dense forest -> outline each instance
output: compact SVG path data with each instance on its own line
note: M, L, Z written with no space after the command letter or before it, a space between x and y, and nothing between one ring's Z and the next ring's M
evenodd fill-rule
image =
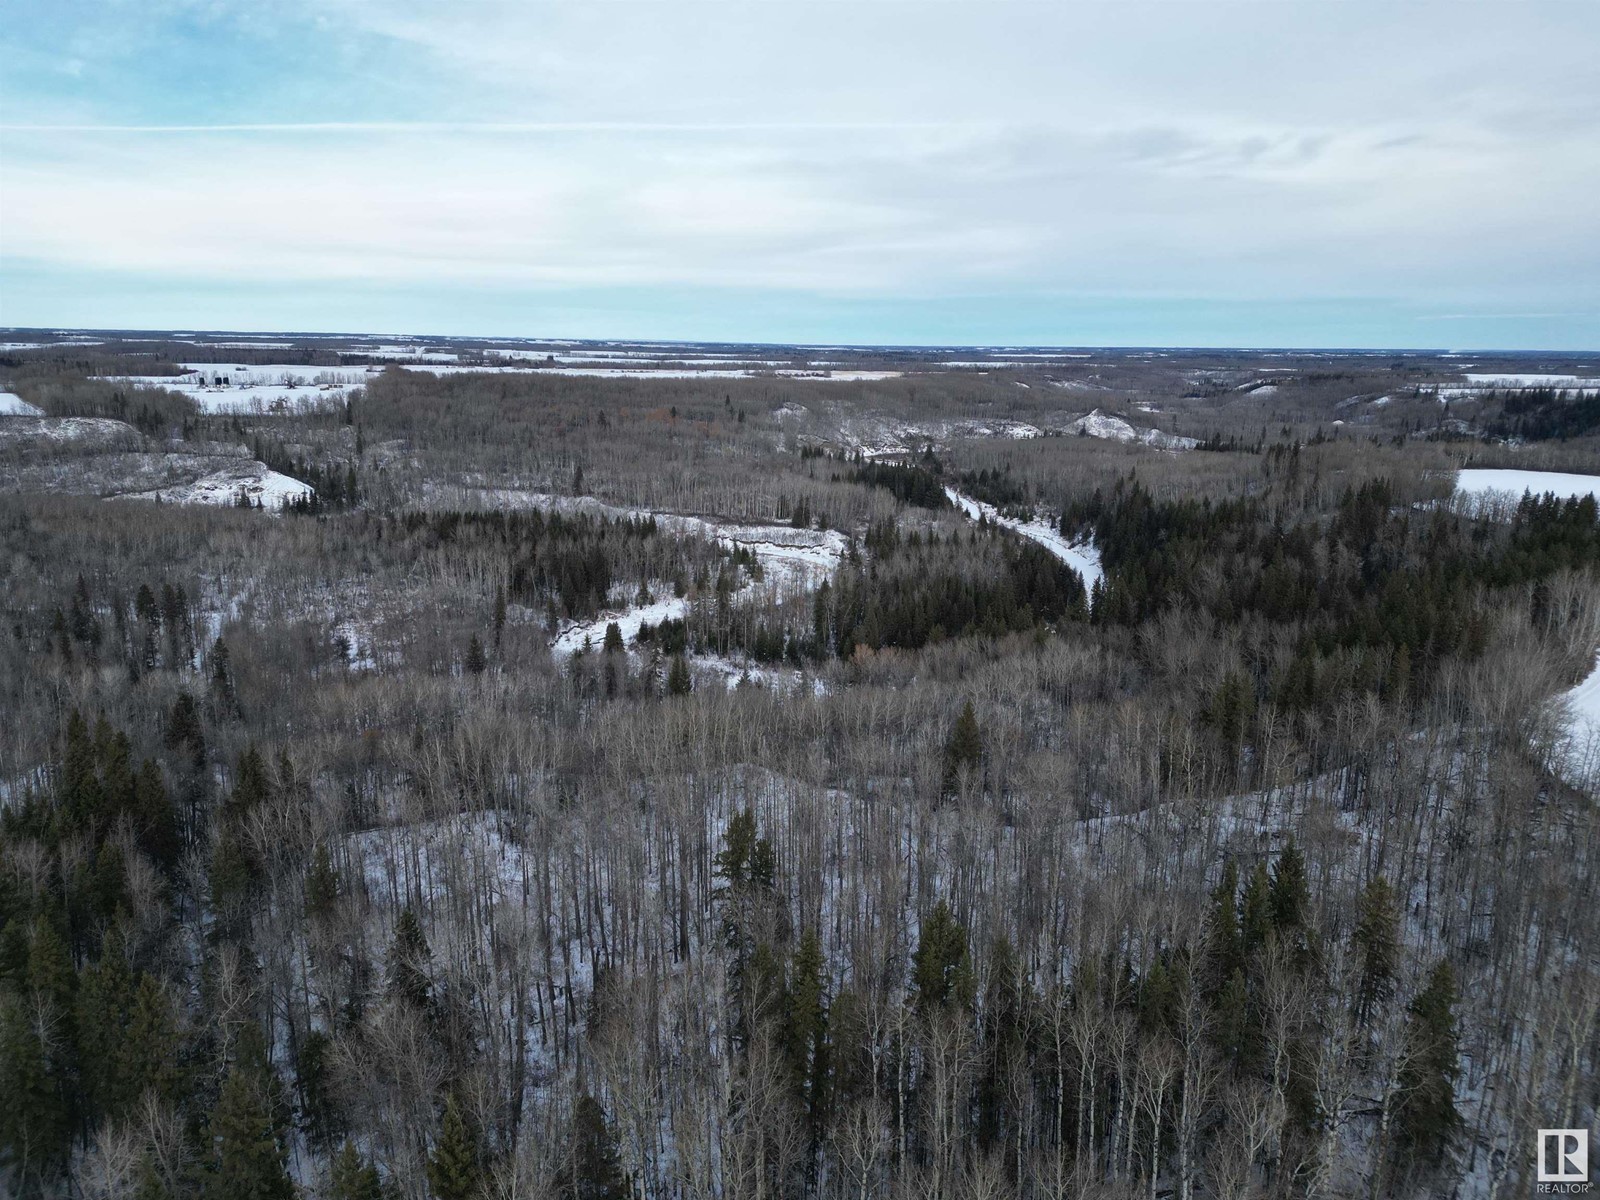
M1077 433L1050 376L937 372L873 381L617 379L385 370L318 409L222 413L166 386L107 383L114 371L163 379L176 353L159 339L111 348L11 353L4 378L41 416L0 416L0 570L6 601L0 659L0 1191L31 1198L430 1200L948 1197L952 1200L1512 1197L1532 1188L1537 1129L1594 1127L1600 1088L1600 976L1593 748L1574 743L1559 697L1591 671L1600 642L1600 514L1592 497L1458 495L1452 472L1514 451L1507 437L1569 439L1518 464L1575 467L1583 416L1528 425L1562 398L1484 391L1470 436L1451 432L1465 407L1422 396L1417 363L1307 360L1256 396L1252 361L1118 357L1097 370L1097 412L1194 441L1193 450ZM218 461L311 485L287 501L171 502Z

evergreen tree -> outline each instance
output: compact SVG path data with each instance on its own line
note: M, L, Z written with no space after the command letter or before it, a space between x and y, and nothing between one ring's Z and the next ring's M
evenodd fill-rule
M604 636L603 647L603 652L609 655L623 652L625 648L620 625L614 621L607 624Z
M939 900L923 924L918 946L913 955L913 973L914 1003L918 1011L925 1013L948 1003L970 1006L973 996L973 984L966 928L954 919L945 901Z
M473 634L470 639L465 658L465 670L472 675L481 675L487 668L487 660L483 646L477 635Z
M679 696L688 695L692 689L692 682L688 667L682 654L673 655L667 678L666 687L668 696Z
M1230 858L1224 863L1221 879L1211 894L1211 905L1204 928L1206 972L1211 994L1215 996L1243 964L1238 908L1238 869L1235 861Z
M1458 999L1454 975L1447 961L1441 961L1430 974L1425 988L1411 1001L1405 1039L1404 1060L1399 1074L1395 1127L1400 1152L1412 1162L1438 1164L1462 1123L1455 1105L1454 1082L1460 1068L1454 1006Z
M112 932L104 936L100 958L83 969L79 977L76 1018L81 1064L81 1084L91 1113L97 1116L119 1117L132 1103L131 1089L121 1077L119 1056L126 1037L134 996L134 979L124 956L122 939Z
M326 1200L384 1200L384 1189L377 1169L363 1159L353 1144L347 1141L330 1163Z
M997 1142L1007 1124L1011 1102L1007 1092L1008 1073L1020 1068L1026 1052L1028 1014L1025 1005L1026 984L1021 967L1009 938L1002 934L996 940L990 954L989 972L982 1005L984 1061L978 1088L978 1135L982 1145L991 1146Z
M295 1189L286 1169L270 1109L262 1094L264 1090L248 1068L237 1065L227 1074L210 1127L216 1155L206 1191L209 1200L293 1200Z
M180 1036L173 1001L159 980L150 974L141 973L134 991L124 1038L116 1054L118 1076L127 1095L135 1099L152 1091L159 1100L169 1104L177 1103L181 1090L179 1063Z
M558 1189L562 1200L626 1200L629 1194L614 1138L602 1107L593 1097L585 1093L578 1098L574 1108L572 1143L570 1166L563 1173Z
M1261 1030L1253 1012L1249 990L1243 968L1236 968L1219 993L1216 1008L1215 1040L1222 1058L1240 1074L1246 1074L1254 1070L1259 1060Z
M1265 864L1258 864L1244 890L1240 903L1240 951L1247 962L1265 945L1272 931L1271 886Z
M307 915L314 920L321 920L330 916L339 896L339 882L325 843L319 843L313 853L312 861L308 869L305 888L305 903Z
M395 937L390 949L388 968L388 985L391 993L417 1010L425 1010L430 1006L432 985L429 970L431 954L420 922L409 905L402 909L397 920Z
M957 791L964 774L977 771L981 763L982 739L973 707L969 699L965 704L947 740L943 753L942 794L949 797Z
M298 1048L296 1059L296 1075L300 1096L304 1128L310 1140L316 1145L327 1145L340 1131L337 1109L330 1088L328 1059L332 1042L328 1035L319 1030L311 1030Z
M437 1200L469 1200L476 1195L482 1175L482 1154L477 1133L470 1121L462 1112L455 1095L451 1093L447 1097L439 1138L426 1164L426 1177Z
M1357 1005L1358 1017L1363 1024L1369 1024L1378 1009L1392 997L1400 959L1399 916L1393 891L1385 878L1377 875L1361 893L1352 940L1360 965Z
M131 808L139 846L159 867L169 872L176 867L181 848L181 837L177 812L168 794L159 768L152 759L146 758L134 776Z
M1303 856L1291 840L1274 865L1269 890L1272 923L1279 931L1304 928L1309 910L1309 894Z
M803 933L792 960L784 1033L785 1049L799 1096L814 1119L820 1116L826 1068L825 1056L827 1019L823 977L824 962L819 938L815 929L808 927Z

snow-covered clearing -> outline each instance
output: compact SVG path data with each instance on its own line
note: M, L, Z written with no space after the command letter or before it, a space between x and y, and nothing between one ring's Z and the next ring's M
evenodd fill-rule
M0 415L39 417L44 415L40 409L26 402L18 395L8 392L0 392Z
M1600 496L1600 476L1543 471L1495 468L1468 468L1458 472L1456 487L1459 492L1475 495L1490 494L1507 494L1518 498L1525 492L1541 495L1551 492L1561 499L1587 495Z
M941 445L951 440L990 438L1025 440L1044 436L1044 430L1026 422L1007 419L949 419L918 422L904 422L882 417L862 417L847 422L841 430L841 438L847 447L870 458L884 457L914 453L931 444Z
M564 658L583 650L599 650L603 645L607 627L613 623L618 625L625 645L633 644L643 623L658 625L664 620L682 620L688 612L688 599L669 596L665 599L657 600L649 604L609 610L590 620L572 623L563 628L552 644L552 653Z
M1157 449L1188 450L1200 445L1197 439L1169 433L1151 428L1137 428L1123 418L1095 410L1066 424L1063 428L1063 432L1127 443L1140 443Z
M945 492L950 501L974 520L985 518L991 523L1001 525L1037 543L1079 574L1086 590L1092 590L1096 582L1104 577L1098 552L1090 543L1070 543L1052 521L1038 516L1027 522L1004 516L993 506L946 487Z
M269 512L279 512L287 503L310 495L312 490L308 485L270 469L260 462L249 460L232 463L188 483L111 497L115 499L144 500L182 504L237 505L242 497Z
M365 384L372 374L369 368L336 368L299 364L275 364L256 366L188 362L179 364L186 372L178 376L122 376L106 377L143 387L164 388L190 397L202 411L209 413L263 413L311 410L344 400L352 390Z
M838 530L797 529L789 526L740 524L685 514L648 512L615 507L589 497L567 497L528 493L519 495L520 506L566 513L584 513L614 519L655 519L659 531L670 535L702 537L727 549L742 549L754 555L761 567L762 581L747 583L742 590L767 589L779 603L786 594L815 587L833 574L848 548L848 539ZM642 623L658 624L664 619L682 619L689 609L687 599L671 597L652 599L650 604L611 608L592 619L565 625L552 644L553 653L563 656L577 652L587 643L596 649L602 645L607 624L618 623L626 644L632 644ZM655 597L670 591L670 585L659 583L651 587Z

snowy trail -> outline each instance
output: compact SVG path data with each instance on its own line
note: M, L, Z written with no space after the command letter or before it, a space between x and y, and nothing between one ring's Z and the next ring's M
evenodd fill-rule
M832 576L847 551L848 539L840 531L800 529L787 526L741 525L688 515L615 509L598 504L604 515L637 519L653 516L661 530L671 534L700 536L728 549L743 549L754 555L761 565L763 580L745 583L740 592L763 587L783 592L814 587ZM596 649L602 646L607 625L617 622L626 644L632 644L642 623L658 624L664 620L685 618L690 602L682 598L666 598L651 603L607 610L591 620L576 622L562 629L551 645L556 656L571 656L587 644ZM552 507L567 507L560 503L564 498L551 497ZM669 586L661 583L653 591Z
M1086 590L1092 591L1095 583L1104 577L1098 552L1091 544L1073 544L1063 537L1053 523L1041 518L1026 522L1001 515L995 507L946 487L945 492L949 500L974 520L984 517L991 523L999 524L1039 544L1079 574Z

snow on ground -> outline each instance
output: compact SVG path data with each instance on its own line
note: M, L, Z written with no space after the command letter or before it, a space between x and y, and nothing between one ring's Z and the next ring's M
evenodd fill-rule
M188 362L178 364L186 373L178 376L107 376L136 386L163 388L189 396L202 411L210 413L265 413L313 409L344 400L352 390L365 384L372 374L369 368L337 368L300 364L273 364L257 366Z
M375 358L396 358L428 363L453 363L459 361L460 356L458 352L435 351L425 350L421 345L401 345L381 344L373 346L354 346L350 349L340 353L348 355L362 355Z
M0 415L17 416L40 417L44 415L42 410L22 400L20 396L9 392L0 392Z
M563 497L525 493L518 495L519 507L534 507L551 511L584 513L614 519L655 517L659 531L670 535L703 537L725 548L746 550L755 556L762 569L762 581L744 586L767 589L780 601L786 593L815 587L833 574L848 548L848 539L840 531L804 529L774 525L751 525L673 513L655 513L619 508L588 497ZM586 638L596 650L602 645L607 624L617 622L627 644L632 645L641 623L659 624L663 619L682 619L689 609L686 598L655 599L648 605L613 608L591 620L569 624L562 629L551 646L556 655L570 655L583 647ZM671 585L657 584L652 589L658 596Z
M730 367L670 368L607 366L477 366L453 364L417 363L408 361L397 364L408 370L423 371L439 375L451 373L520 374L545 374L610 379L739 379L779 377L812 381L837 382L875 381L900 377L904 372L894 371L850 370L838 371L802 368L752 369Z
M56 418L28 416L24 414L17 414L15 419L0 423L0 444L32 441L54 443L79 442L121 443L126 442L141 443L143 438L136 429L124 422L107 418L75 417Z
M951 502L973 519L986 518L991 523L999 524L1039 544L1079 574L1086 590L1092 590L1095 583L1104 577L1098 551L1089 543L1074 544L1064 537L1054 523L1043 517L1025 521L1004 516L993 506L946 487L944 492Z
M587 648L596 652L603 647L607 626L613 622L619 626L625 645L632 646L643 623L658 625L665 620L682 620L688 612L688 599L669 596L664 599L649 604L605 611L592 620L572 623L563 629L552 644L552 652L558 656L569 656Z
M1582 681L1556 699L1570 720L1565 739L1554 749L1553 761L1556 770L1569 782L1592 792L1600 792L1600 656L1594 666Z
M274 471L254 459L234 462L188 483L111 497L115 499L148 500L181 504L236 505L242 496L268 512L279 512L288 502L312 494L310 486Z
M1491 493L1520 497L1525 491L1538 495L1552 493L1561 498L1589 495L1600 497L1600 475L1589 475L1514 469L1487 469L1474 468L1458 471L1456 487L1459 492L1475 495Z
M1544 387L1563 388L1575 386L1600 386L1600 379L1586 378L1571 374L1531 373L1470 373L1464 373L1464 378L1470 383L1499 387L1540 388Z
M1088 414L1068 423L1063 432L1128 443L1136 442L1159 449L1183 450L1192 449L1199 444L1198 440L1153 429L1136 427L1124 419L1095 409Z
M71 339L52 342L0 342L0 351L26 350L63 347L76 347L102 345L104 341L84 339Z
M941 444L953 439L997 438L1023 440L1041 437L1044 431L1037 426L1025 422L1007 419L975 420L937 420L907 423L882 417L864 417L847 421L841 430L841 438L850 449L858 451L870 458L908 454L918 451L932 443Z

